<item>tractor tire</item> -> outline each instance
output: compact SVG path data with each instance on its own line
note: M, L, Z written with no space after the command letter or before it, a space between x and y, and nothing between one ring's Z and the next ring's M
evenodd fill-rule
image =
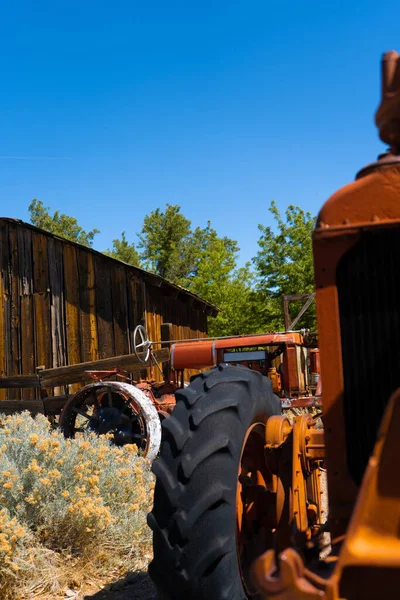
M281 414L281 401L273 394L270 380L246 367L223 364L212 370L195 376L188 387L176 392L176 406L170 418L163 422L163 438L160 457L152 464L156 480L153 511L148 515L148 523L153 532L154 557L149 567L149 573L157 588L160 597L164 600L241 600L258 598L257 593L247 590L239 563L237 537L237 496L239 473L245 441L254 424L261 428L261 448L262 461L266 421L271 415Z

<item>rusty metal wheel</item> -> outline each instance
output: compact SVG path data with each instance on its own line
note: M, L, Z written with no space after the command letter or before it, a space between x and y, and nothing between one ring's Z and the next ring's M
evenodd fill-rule
M90 384L82 388L67 401L60 416L60 425L65 437L73 438L80 433L112 434L113 443L119 446L127 444L136 444L138 448L148 459L152 460L157 456L161 441L161 425L156 409L150 399L140 390L134 386L123 382L111 382L107 381Z
M257 596L250 579L250 568L254 558L271 547L275 513L275 495L273 491L273 479L269 472L264 456L265 424L268 418L281 412L280 401L272 392L271 383L266 377L245 367L223 365L197 376L187 388L176 392L177 404L170 418L163 423L163 440L159 459L153 463L153 471L157 477L153 510L147 520L153 532L153 560L148 571L164 600L255 600Z

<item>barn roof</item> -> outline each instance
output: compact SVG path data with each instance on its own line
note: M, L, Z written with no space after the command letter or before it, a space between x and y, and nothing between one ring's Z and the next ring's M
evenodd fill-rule
M139 267L133 266L120 260L108 256L99 251L53 234L45 230L39 228L31 224L18 219L7 217L0 217L0 221L16 224L22 227L27 228L67 244L70 244L85 250L95 255L99 255L107 260L117 264L122 264L133 272L140 273L142 279L151 285L159 288L163 288L170 293L173 293L182 297L186 297L195 307L210 316L214 317L218 314L219 310L216 306L190 291L179 285L173 283L162 277Z

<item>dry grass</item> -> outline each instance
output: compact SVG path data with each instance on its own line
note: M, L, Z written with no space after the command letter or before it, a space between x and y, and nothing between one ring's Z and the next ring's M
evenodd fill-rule
M0 419L0 599L43 597L54 598L61 597L66 589L77 589L87 581L96 578L114 577L129 570L141 570L145 567L151 554L150 534L146 526L146 515L151 507L154 483L147 461L137 455L136 446L113 447L106 437L86 436L76 440L65 440L59 432L51 430L49 422L42 415L32 419L27 412Z
M291 424L293 424L294 418L298 416L309 415L315 419L316 423L315 427L318 429L322 429L323 427L321 416L321 409L314 407L309 407L307 408L294 408L284 409L283 413L289 420Z

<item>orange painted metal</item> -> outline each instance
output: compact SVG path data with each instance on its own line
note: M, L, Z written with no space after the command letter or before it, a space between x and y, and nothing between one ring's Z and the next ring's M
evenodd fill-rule
M388 405L380 429L374 451L365 474L352 518L333 578L328 584L328 590L332 590L331 595L340 588L340 595L346 598L395 598L400 596L400 537L399 530L400 508L400 480L393 463L398 460L400 433L400 390L396 390Z
M277 507L279 528L277 532L278 545L283 549L282 538L289 544L290 532L295 525L296 531L304 536L304 540L311 540L319 536L322 524L320 466L324 462L325 454L324 432L315 428L315 421L308 415L296 416L291 426L288 418L283 415L270 417L267 423L265 435L266 442L265 447L267 464L270 470L278 479L277 487Z
M290 397L293 395L297 395L300 391L300 385L298 371L298 364L297 360L296 347L292 345L285 347L283 363L284 369L284 383L286 395Z
M238 474L238 481L236 491L236 543L240 570L247 593L253 595L257 591L250 576L251 565L259 552L259 545L261 541L269 547L273 547L273 529L277 527L276 512L276 490L274 484L274 477L264 459L263 451L266 416L265 415L254 421L247 431L243 443ZM256 536L259 540L252 549Z
M280 376L275 367L273 367L268 369L268 377L271 381L272 383L272 388L274 392L275 393L280 395L282 388L281 376Z
M147 397L149 397L153 403L159 415L162 419L171 414L176 404L176 400L175 395L176 387L174 384L166 382L158 382L154 380L141 380L138 382L134 382L135 386L145 393Z
M291 463L292 453L292 427L289 420L285 415L280 416L272 416L268 419L265 434L265 458L269 469L273 476L273 489L276 495L275 514L276 512L276 527L274 545L276 549L281 551L292 543L293 504L292 481Z
M400 164L397 157L397 162L389 163L387 157L383 157L381 166L377 163L368 170L367 174L335 193L325 204L319 214L314 235L314 256L316 291L316 301L323 386L324 422L327 440L327 458L331 529L334 536L344 534L357 496L357 487L349 475L346 457L346 437L344 425L343 394L343 374L339 308L336 281L336 272L341 259L359 239L363 231L389 229L400 226ZM377 119L384 124L390 122L390 111L385 109Z
M373 600L380 598L398 598L400 588L400 542L399 533L400 501L400 480L393 470L393 462L397 459L400 434L400 389L392 397L386 409L375 447L366 470L346 537L339 539L340 551L312 565L306 565L300 555L292 548L287 548L276 557L275 551L268 551L257 560L253 568L253 576L258 588L266 599L285 600Z
M317 312L323 386L323 419L325 431L313 429L303 418L295 419L292 433L287 433L279 451L292 439L292 487L299 490L293 497L293 520L298 530L306 532L307 543L290 544L279 552L268 551L256 561L253 571L255 581L264 598L279 600L369 600L400 597L400 482L396 469L400 446L400 388L395 392L387 405L384 398L378 399L386 407L373 452L364 471L361 485L357 486L348 470L347 453L351 453L351 440L346 440L344 409L344 374L337 279L338 265L366 231L380 232L397 228L400 236L400 59L396 53L388 53L383 60L383 98L375 119L382 139L391 145L390 152L360 172L357 181L341 189L329 199L320 212L313 238ZM309 519L322 519L318 511L321 504L318 467L325 456L327 466L329 497L329 521L333 550L325 558L321 557ZM281 453L276 455L267 434L267 462L275 465L278 472ZM310 474L309 467L312 463L317 467L309 479L311 486L304 487L302 478ZM272 422L270 438L277 437L279 430L277 422ZM370 378L382 377L381 373L371 370ZM369 264L366 258L362 267L368 273ZM352 364L346 364L346 380L351 369ZM310 501L310 487L316 501ZM316 392L321 394L321 378ZM377 424L370 422L373 433ZM347 428L347 436L353 435L351 429ZM352 409L347 404L346 415ZM309 559L313 552L317 560ZM283 438L283 423L280 431Z
M171 346L171 367L176 371L180 371L186 369L199 369L214 366L216 363L216 359L213 355L213 340L205 341L181 343L176 343Z
M358 240L363 228L400 226L400 166L389 166L374 171L354 183L347 186L334 195L320 212L314 236L314 252L317 314L319 334L319 346L321 357L321 374L323 382L323 418L327 441L327 460L331 528L334 538L345 533L357 495L357 488L348 472L346 453L346 437L344 423L343 390L343 374L339 308L336 281L336 270L341 259L345 254Z
M223 361L220 351L232 349L271 346L277 346L283 344L302 345L304 341L303 337L300 333L294 332L278 334L277 333L243 336L237 336L229 338L203 341L196 341L185 343L176 343L171 346L171 364L172 368L178 371L188 368L202 368L214 366Z
M215 342L215 347L219 349L240 348L245 347L262 346L286 344L296 344L301 345L305 342L303 336L297 332L290 332L286 333L274 333L254 335L238 336L230 338L218 339Z

